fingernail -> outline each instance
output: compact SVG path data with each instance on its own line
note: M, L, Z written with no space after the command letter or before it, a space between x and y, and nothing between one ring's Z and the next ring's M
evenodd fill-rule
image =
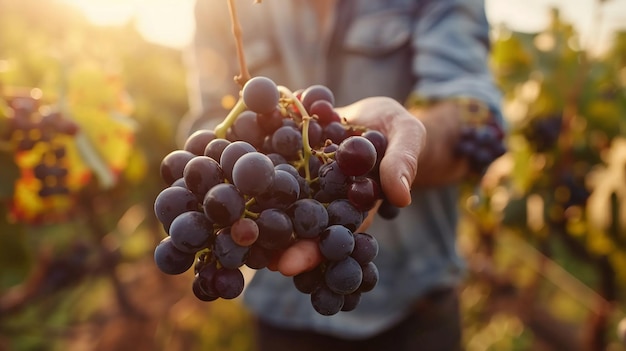
M411 188L407 177L406 176L402 176L401 179L401 181L404 186L406 191L409 192L410 192Z

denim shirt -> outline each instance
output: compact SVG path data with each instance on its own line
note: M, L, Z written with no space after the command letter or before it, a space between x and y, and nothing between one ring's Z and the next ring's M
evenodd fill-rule
M488 67L489 29L482 0L338 0L329 26L321 26L307 0L265 0L260 4L252 4L252 0L240 0L235 3L242 28L246 62L252 76L266 76L294 91L315 84L324 84L334 92L337 107L371 96L389 96L404 104L411 95L431 99L468 97L484 101L500 119L500 92L494 84ZM405 316L420 297L434 288L457 285L463 276L464 264L456 250L456 233L458 218L458 193L456 185L429 189L413 189L411 205L401 210L399 216L392 220L377 218L367 231L378 239L380 248L376 263L381 278L374 290L363 294L359 306L351 312L341 312L333 316L322 316L313 310L309 296L296 290L291 279L265 269L257 271L244 292L244 303L258 316L279 326L309 329L346 338L364 338L382 331ZM196 7L197 32L188 59L191 67L189 85L191 114L221 120L227 113L219 103L224 95L238 96L238 87L232 80L239 71L226 1L198 0ZM196 123L193 128L212 125Z

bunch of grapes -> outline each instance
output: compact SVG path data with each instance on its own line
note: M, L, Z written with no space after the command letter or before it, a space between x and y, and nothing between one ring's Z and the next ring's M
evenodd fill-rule
M456 154L467 159L469 163L470 170L476 174L482 174L491 163L506 152L506 148L503 139L503 133L500 127L494 122L480 124L467 124L462 127L460 139L456 147Z
M361 294L374 288L378 280L378 271L373 261L378 252L378 244L374 237L358 230L368 213L383 196L379 184L378 167L388 143L380 132L348 124L335 110L333 93L324 85L314 85L294 93L264 77L253 77L243 87L240 101L214 130L200 130L190 135L182 149L173 151L164 157L161 164L161 176L168 186L157 196L154 205L155 214L168 234L156 247L154 257L157 266L166 274L181 274L193 267L195 275L192 286L193 293L201 300L231 299L240 295L244 287L244 278L240 268L244 266L257 270L271 266L279 255L297 241L305 239L317 244L323 257L322 262L312 270L293 277L295 288L310 295L313 308L322 315L332 315L342 311L350 311L358 305Z
M562 113L556 113L531 119L523 130L523 134L530 144L533 149L537 152L546 152L552 149L557 143L561 131L562 123Z
M33 169L33 175L42 183L38 194L41 198L56 195L65 195L69 193L67 186L66 179L68 172L66 158L66 151L65 144L59 141L57 137L61 135L73 136L77 133L79 128L77 124L71 120L64 117L61 113L46 106L41 106L39 99L26 95L18 95L7 98L9 110L7 127L3 134L3 138L11 143L17 153L31 151L39 144L44 145L39 162Z

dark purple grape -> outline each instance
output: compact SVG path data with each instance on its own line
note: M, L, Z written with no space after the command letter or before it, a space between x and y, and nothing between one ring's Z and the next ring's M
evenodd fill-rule
M277 129L273 134L271 138L271 144L272 148L275 152L280 154L289 160L295 158L302 149L302 136L299 130L289 126L284 126Z
M322 165L319 171L319 183L320 189L325 191L333 199L345 198L347 193L349 178L343 172L338 165L336 161L332 161L332 162Z
M293 225L288 215L281 210L270 208L261 212L255 221L259 229L259 236L255 244L267 249L284 249L291 243L293 231Z
M325 282L329 289L339 294L345 295L353 292L357 290L361 284L363 277L362 269L358 262L350 256L340 261L331 262L327 267L325 273Z
M157 218L163 225L166 231L168 231L173 220L182 213L190 211L199 211L199 203L196 196L189 190L183 187L172 186L164 189L157 196L154 203L154 211Z
M362 176L371 171L376 163L377 155L375 147L367 138L360 136L351 136L342 141L339 145L335 155L335 159L343 173L349 176Z
M204 199L203 204L204 212L212 222L220 226L229 226L243 215L245 208L245 199L233 184L222 183L215 186L208 191Z
M208 143L204 151L204 155L209 157L219 162L221 158L222 153L225 147L231 143L231 142L225 139L214 139Z
M323 85L312 85L305 89L302 93L301 98L302 104L307 111L310 111L311 105L315 102L320 100L324 100L329 102L333 107L335 102L335 101L333 92L327 87Z
M271 152L272 153L268 153L267 155L275 166L282 164L288 164L288 161L281 155L277 153Z
M192 211L183 213L175 218L171 224L169 232L172 242L176 248L183 252L193 254L211 245L214 239L213 230L213 225L209 219L201 212Z
M183 178L187 189L188 189L201 199L203 199L205 195L210 189L216 185L224 182L225 178L222 170L218 162L211 158L206 156L196 156L188 162L183 171Z
M378 200L380 199L380 188L377 182L368 177L361 177L354 180L350 185L347 191L347 196L350 202L360 211L367 211L373 208Z
M257 113L266 114L270 113L275 109L278 104L279 98L279 93L276 84L270 79L266 77L258 76L252 78L245 83L242 89L242 98L247 108Z
M257 123L266 134L272 134L276 129L280 128L283 124L283 117L279 109L276 108L269 113L257 114Z
M184 253L177 249L173 244L169 236L160 241L160 242L155 249L154 254L154 260L158 268L164 273L172 275L182 274L194 265L195 258L194 254Z
M300 186L296 178L286 171L279 170L275 170L275 176L272 185L263 193L255 197L257 204L260 209L265 209L274 208L284 210L299 198L300 192Z
M216 295L212 295L204 291L200 286L200 280L196 279L194 279L192 283L192 291L193 293L199 300L208 302L217 300L220 297Z
M386 151L387 145L387 140L385 136L380 132L376 130L368 130L361 135L369 140L374 146L376 151L377 156L376 165L374 166L374 170L377 170L381 160L384 155Z
M292 221L295 234L301 238L313 238L318 237L321 232L328 226L328 214L323 204L313 199L300 199L295 202L288 208L286 213L288 214Z
M246 266L252 269L259 270L264 268L268 266L271 260L272 251L260 246L255 243L249 248L249 252L245 262Z
M373 262L369 262L361 267L362 273L362 281L357 291L363 292L367 292L372 290L377 284L379 277L379 272L377 266Z
M330 140L334 143L338 145L347 137L347 133L343 124L339 122L334 121L324 126L323 140Z
M214 131L210 130L199 130L192 133L186 140L183 149L192 153L198 156L204 155L204 152L208 143L216 138Z
M254 196L258 195L266 191L273 184L275 175L274 165L270 159L265 155L259 152L254 151L245 154L238 158L232 169L232 183L244 194Z
M353 232L359 228L363 222L364 218L363 212L357 210L347 199L340 199L332 201L327 207L327 210L329 218L329 225L341 225L346 227Z
M215 289L219 294L220 297L224 299L233 299L239 296L242 292L244 288L244 278L242 273L239 269L235 269L219 268L215 274L213 284Z
M257 121L257 113L247 110L239 114L232 126L233 131L237 137L237 140L245 141L257 148L261 147L267 134L259 125Z
M312 270L301 273L293 277L293 282L296 289L303 293L310 294L315 288L321 284L323 285L323 281L324 277L322 267L323 266L319 265Z
M388 220L393 219L399 215L400 211L400 209L392 204L385 198L383 198L383 199L379 207L378 206L377 214L383 218Z
M312 116L315 115L320 126L325 126L332 122L341 122L339 115L335 111L333 105L329 102L325 100L319 100L312 103L310 107L309 112Z
M323 284L316 287L311 293L311 303L313 307L318 313L322 315L327 316L333 315L339 312L343 306L344 302L344 296L333 291L324 285Z
M160 173L161 177L165 182L169 186L176 180L183 177L183 171L187 163L196 156L192 153L188 151L184 150L176 150L171 152L163 158L160 167Z
M217 233L214 244L213 253L216 258L222 266L231 269L235 269L241 266L245 263L249 251L249 247L238 245L233 239L230 232L230 226L222 229Z
M213 300L219 298L219 294L216 290L214 286L214 282L215 274L218 270L217 261L213 260L211 262L207 262L201 269L199 269L194 278L194 283L196 283L201 291L206 295L213 298Z
M241 141L234 141L229 144L224 148L219 161L225 176L228 180L232 182L232 177L233 167L237 160L244 154L257 151L251 144Z
M344 295L344 303L341 309L341 311L346 312L354 310L359 304L360 302L362 293L359 291L357 291L350 294Z
M328 227L320 234L319 247L322 254L327 260L334 261L339 261L349 257L354 248L355 242L353 234L348 228L340 225L332 225Z
M358 233L354 233L354 238L355 244L351 256L362 266L374 260L378 253L379 248L377 240L370 234L361 232L356 232Z

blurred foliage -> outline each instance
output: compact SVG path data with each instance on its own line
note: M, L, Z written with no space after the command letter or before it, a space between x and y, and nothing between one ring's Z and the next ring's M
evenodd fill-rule
M43 107L60 111L80 127L77 135L56 140L66 146L70 192L62 216L43 216L41 220L15 215L16 204L48 214L60 207L37 207L38 195L26 182L45 152L39 147L25 153L16 151L14 138L0 139L0 350L201 350L251 350L252 344L250 317L237 300L201 303L190 293L191 276L164 276L153 266L152 251L164 233L153 215L153 200L164 186L158 176L161 159L176 147L174 134L179 120L187 111L185 73L180 51L148 43L136 31L132 22L120 27L99 27L89 24L79 13L57 1L0 0L0 136L5 136L13 116L8 96L19 94L36 98ZM611 50L599 56L586 51L572 26L554 12L550 26L540 33L519 33L498 27L491 64L505 96L509 152L491 166L479 191L460 199L464 209L460 242L472 272L462 295L467 350L513 350L552 349L529 312L535 307L551 316L547 323L562 322L578 334L566 334L576 343L579 337L594 349L619 350L615 327L623 315L626 274L626 141L623 136L626 119L626 33L616 33ZM503 298L516 295L515 304Z

